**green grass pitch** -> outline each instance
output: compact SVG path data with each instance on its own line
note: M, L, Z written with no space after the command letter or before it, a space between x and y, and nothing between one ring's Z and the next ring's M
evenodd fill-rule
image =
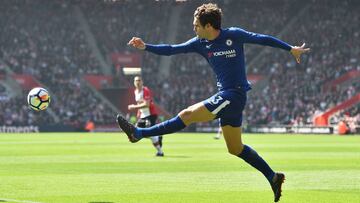
M213 134L180 133L163 137L165 157L155 157L155 151L148 139L135 144L129 143L122 133L40 133L38 134L0 134L0 202L37 203L112 203L126 202L176 203L189 202L202 203L221 202L227 203L238 202L273 202L273 195L269 185L261 173L252 168L239 158L229 155L223 139L213 140ZM360 136L308 135L244 134L243 141L254 148L277 171L285 172L286 180L283 186L283 195L280 202L360 203Z

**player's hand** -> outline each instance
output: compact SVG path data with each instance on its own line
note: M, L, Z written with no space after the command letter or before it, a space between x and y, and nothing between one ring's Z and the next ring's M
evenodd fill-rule
M293 46L291 50L290 51L291 53L295 58L298 64L299 62L300 64L300 58L302 54L310 51L310 48L305 48L305 45L307 44L303 43L302 46L298 47L300 46Z
M145 49L145 45L144 41L140 38L136 37L133 37L128 43L129 46L132 46L138 49L143 50Z
M130 104L129 106L128 104L128 110L134 110L135 109L135 105L134 104Z

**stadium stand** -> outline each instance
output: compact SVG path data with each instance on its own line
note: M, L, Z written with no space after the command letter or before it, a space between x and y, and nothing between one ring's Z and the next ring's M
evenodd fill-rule
M168 29L172 7L182 7L181 17L176 28L176 42L182 42L194 36L192 25L193 10L201 3L197 1L176 2L172 1L77 1L73 2L64 0L55 2L39 0L35 1L0 1L0 24L5 31L0 36L0 58L14 73L29 74L48 87L55 97L50 107L59 117L62 122L74 125L82 125L91 119L98 125L113 124L115 112L83 84L82 78L84 74L103 75L99 63L88 44L84 31L80 29L74 13L74 6L79 7L84 15L101 53L108 63L112 64L110 55L117 52L130 53L136 51L126 46L127 41L133 36L138 36L151 43L165 43L169 33L163 31ZM293 45L299 45L305 41L312 50L311 53L303 57L301 64L296 64L294 59L286 52L252 45L246 45L247 74L260 74L265 78L255 85L250 93L244 117L244 125L312 125L316 116L358 94L360 90L358 80L345 76L360 70L359 56L360 52L360 33L358 29L360 3L355 0L333 1L320 2L313 0L296 1L280 0L268 0L244 1L229 0L217 2L224 11L224 27L239 26L247 30L277 36ZM172 57L170 65L171 71L167 77L161 76L160 57L146 52L142 54L143 81L154 90L156 102L173 115L185 107L206 98L216 91L214 76L206 61L199 56L191 55ZM44 121L36 117L35 113L30 113L23 98L10 98L0 104L3 109L17 107L17 116L11 116L10 109L0 113L0 123L7 125L14 123L24 124L48 122L55 122L49 114ZM347 114L353 118L355 125L360 125L358 102L356 106L349 106L338 112L329 120L333 125ZM343 76L347 79L340 84L334 81ZM4 67L0 65L0 76L5 77ZM201 125L218 126L217 121ZM115 76L118 77L114 65L110 65ZM117 83L132 82L128 81L117 81ZM325 88L328 84L332 84L330 88ZM138 18L139 12L143 18Z
M269 84L261 91L256 91L252 92L250 104L247 111L247 119L248 123L278 123L291 124L301 119L304 124L312 124L312 118L316 111L323 111L345 100L343 88L329 92L321 90L322 85L352 70L358 70L360 68L357 57L359 53L359 33L356 29L356 22L359 18L359 14L355 11L359 8L359 3L355 1L331 2L325 5L319 2L314 1L310 1L308 10L300 17L301 21L295 25L284 35L284 40L301 45L302 41L296 42L295 39L302 39L307 42L312 49L312 53L304 57L302 64L298 65L286 53L274 52L268 49L257 67L265 74L269 74ZM359 89L355 89L352 93L359 92ZM259 116L256 109L261 109ZM252 119L260 117L263 119ZM343 24L345 19L346 25Z
M1 19L9 19L5 21L1 21L1 25L6 31L1 36L1 42L2 46L1 51L2 60L9 66L14 73L23 74L30 74L42 83L46 85L52 93L53 99L51 107L60 118L60 123L75 125L80 125L90 118L95 120L99 124L113 123L113 117L116 112L113 112L88 90L81 81L82 74L88 73L99 74L98 63L92 55L84 39L84 34L78 29L78 25L74 17L71 6L67 1L58 1L54 2L44 1L21 1L16 2L4 1L1 7ZM18 103L17 100L21 101L22 105L17 106L22 115L26 115L29 111L26 106L26 101L23 96L23 99L15 98L11 99L9 103ZM33 121L28 120L28 125Z

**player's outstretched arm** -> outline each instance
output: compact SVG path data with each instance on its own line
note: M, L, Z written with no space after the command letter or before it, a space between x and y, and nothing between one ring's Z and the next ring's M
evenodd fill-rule
M260 34L246 31L241 29L236 29L236 28L232 31L236 34L242 39L244 43L250 43L257 44L274 47L283 49L291 52L291 53L295 58L298 64L299 62L300 64L300 58L302 54L310 51L310 48L305 48L305 43L301 46L292 46L281 40L275 37L268 35Z
M196 51L193 46L193 43L197 40L194 38L189 40L189 41L179 44L172 45L166 44L149 44L145 43L142 39L137 37L133 37L128 43L129 46L132 46L136 48L141 50L145 50L159 55L168 55L166 56L182 53L194 52Z
M146 46L144 42L141 38L136 37L132 37L132 38L128 43L129 46L132 46L138 49L143 50L147 47Z
M302 46L293 46L290 51L290 52L295 58L298 64L299 62L300 64L300 58L302 54L310 51L310 48L305 48L305 45L307 44L303 43Z

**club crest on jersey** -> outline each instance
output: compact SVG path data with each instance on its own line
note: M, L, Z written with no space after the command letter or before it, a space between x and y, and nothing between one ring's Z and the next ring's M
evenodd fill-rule
M233 42L232 41L231 39L227 39L226 41L226 45L229 46L231 46Z

